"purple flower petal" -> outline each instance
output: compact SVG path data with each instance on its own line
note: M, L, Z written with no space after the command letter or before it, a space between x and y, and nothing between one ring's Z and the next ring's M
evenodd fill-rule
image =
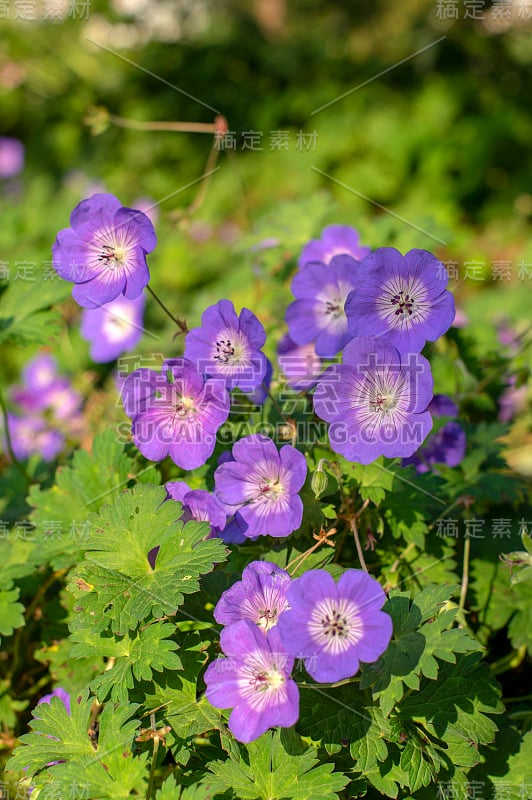
M360 261L370 253L370 248L360 245L358 232L352 227L341 225L330 225L323 229L321 239L311 241L304 247L298 262L300 268L304 267L307 263L317 261L328 264L335 255L342 254L350 255L355 260Z
M94 309L84 309L81 324L81 335L91 343L90 353L92 360L98 363L104 363L113 360L134 347L141 339L143 332L142 326L145 302L145 296L142 294L132 300L120 296L111 302Z
M371 663L379 658L388 646L392 633L391 618L379 609L387 599L378 582L370 576L355 570L347 570L336 585L329 573L322 570L311 570L291 582L287 592L289 607L281 616L275 629L287 650L295 657L303 658L308 672L317 682L332 682L351 677L358 671L360 660Z
M431 254L422 250L412 250L403 256L394 248L380 248L363 260L357 275L355 285L345 304L345 313L349 321L349 328L353 336L383 336L402 353L420 352L426 341L434 341L446 332L452 324L455 314L454 298L446 289L448 278L444 265Z
M237 582L229 589L223 593L214 610L214 617L219 624L229 625L242 619L248 619L265 631L276 625L279 617L288 606L286 598L286 593L290 580L290 575L271 562L253 561L245 568L242 574L242 580Z
M432 428L432 418L426 409L432 397L433 382L428 361L418 353L401 354L383 338L360 337L352 340L344 349L344 364L329 367L320 380L314 395L314 408L317 415L330 423L329 438L333 449L352 461L367 464L382 455L389 457L408 457L418 449Z
M229 389L237 387L248 393L260 386L265 379L268 361L260 349L264 343L266 335L263 326L252 312L244 308L238 317L232 303L227 300L221 300L217 304L206 309L202 316L202 326L188 332L185 341L185 357L195 364L198 371L202 374L223 379Z
M132 418L133 441L147 459L160 460L169 455L176 464L184 469L194 469L204 464L214 450L217 429L228 418L230 402L228 393L222 381L205 379L196 372L192 364L184 359L175 359L164 363L161 374L145 369L138 369L125 380L122 392L125 412Z
M348 295L357 284L356 279L359 263L347 255L335 255L330 264L318 263L309 263L295 275L292 284L292 290L296 300L287 308L286 319L291 339L299 346L314 342L317 355L325 357L331 357L344 347L352 336L351 325L345 313L344 308Z
M244 532L246 536L270 535L280 537L288 535L301 525L303 508L298 492L304 482L307 470L305 458L299 451L289 445L283 447L281 456L272 440L261 435L250 435L236 442L232 449L233 460L220 464L215 473L215 494L229 514L238 512L247 527Z
M299 710L299 694L296 684L289 678L295 660L287 651L274 628L263 634L260 629L246 618L230 625L222 631L220 644L227 657L211 664L205 673L206 697L216 707L233 708L229 721L229 727L236 739L245 742L253 741L270 727L280 725L288 728L297 721Z
M59 231L52 249L54 267L60 276L74 282L73 296L82 307L95 308L112 301L123 293L130 300L139 297L149 280L149 273L146 261L146 254L152 251L156 244L156 235L151 221L140 211L122 207L115 196L104 193L98 193L77 205L71 215L71 228Z

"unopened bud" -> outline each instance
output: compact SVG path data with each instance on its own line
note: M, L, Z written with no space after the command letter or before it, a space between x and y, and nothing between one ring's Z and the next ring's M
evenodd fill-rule
M328 478L323 469L323 464L326 459L321 459L311 479L311 488L317 500L319 500L326 490L328 485Z

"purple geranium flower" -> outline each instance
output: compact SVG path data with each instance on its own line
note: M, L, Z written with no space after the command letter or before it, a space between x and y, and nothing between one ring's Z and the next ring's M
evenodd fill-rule
M256 739L273 726L290 727L297 721L299 714L299 691L294 681L290 679L294 659L282 644L276 627L265 634L246 618L224 628L220 637L220 644L227 657L218 659L210 664L205 673L206 697L215 708L233 708L229 720L229 728L237 740L247 743Z
M211 536L219 536L221 530L225 528L226 522L226 513L216 498L206 490L193 490L183 481L166 482L165 487L170 497L174 500L181 502L183 509L181 519L185 522L192 520L209 522L211 529Z
M291 582L287 595L290 608L280 617L277 628L284 646L295 657L304 659L306 670L317 682L333 682L354 676L358 670L360 661L370 663L376 661L388 647L392 633L392 620L388 614L380 610L386 600L386 596L380 584L368 574L360 570L347 569L336 584L328 572L321 570L311 570Z
M329 265L319 262L307 264L295 275L292 282L292 292L297 299L288 306L286 316L290 336L295 344L304 345L315 341L315 351L319 356L334 357L354 335L351 330L344 309L346 299L355 286L359 262L347 255L338 255L333 257Z
M322 371L322 361L316 353L314 342L303 345L297 345L287 333L278 344L278 363L287 380L287 385L297 392L306 391L313 387Z
M356 284L345 305L345 310L353 336L383 336L401 352L411 353L421 351L427 340L434 341L449 329L455 316L454 298L446 288L449 277L444 266L435 256L424 250L414 249L403 255L394 248L380 248L366 258L357 274Z
M244 307L238 317L233 304L228 300L222 300L206 309L203 314L201 327L193 329L187 334L185 342L185 356L195 364L199 372L214 377L223 378L229 389L237 387L248 393L261 385L265 379L267 367L267 361L261 349L266 339L266 334L263 326L254 314Z
M14 138L0 136L0 179L7 179L15 176L23 170L25 158L25 149L23 143Z
M46 352L37 356L27 363L22 372L22 385L13 387L10 394L11 399L25 411L29 413L35 412L52 411L53 415L57 420L70 422L78 420L82 398L73 388L69 379L58 374L56 360Z
M125 413L132 418L132 430L133 440L142 454L150 460L159 461L169 455L176 464L184 469L191 470L203 465L214 450L217 429L228 418L230 399L223 381L206 379L196 371L193 364L185 359L165 360L161 373L145 368L138 369L126 378L123 384L122 393Z
M284 445L279 452L272 439L258 434L242 437L232 448L233 461L228 461L220 465L215 472L216 495L229 513L238 512L247 527L244 532L246 536L270 535L276 537L287 536L301 526L303 505L298 493L304 484L307 468L305 457L291 445Z
M331 225L324 228L320 239L310 241L303 249L298 263L300 268L311 262L321 262L328 265L334 256L342 254L347 254L357 261L362 261L372 250L368 247L360 245L359 235L356 229L343 225Z
M70 695L67 691L60 687L56 687L52 692L40 698L37 705L44 703L50 703L53 697L57 697L62 701L65 706L69 715L71 712L71 700Z
M19 416L9 413L6 418L12 447L15 457L21 461L35 454L39 454L45 461L53 461L65 446L65 436L58 430L51 429L46 421L41 416Z
M91 343L90 354L93 361L99 363L105 363L113 360L134 347L142 337L143 331L142 327L145 301L145 296L142 294L132 300L122 296L95 309L88 308L83 310L81 325L81 336Z
M434 465L444 464L450 467L458 466L464 458L466 446L466 435L460 424L455 421L448 421L438 431L431 436L423 446L410 457L402 460L403 466L413 465L418 473L428 472ZM433 417L456 417L458 413L458 407L450 398L444 395L435 395L427 409Z
M14 455L21 460L38 453L46 461L52 461L64 447L66 435L78 434L83 421L80 411L82 398L73 388L68 378L59 376L55 359L47 353L42 353L27 363L22 372L22 384L12 387L9 398L18 406L18 414L8 414L9 432Z
M59 232L53 246L53 265L60 276L75 283L72 293L75 300L84 308L96 308L115 299L122 294L129 299L138 298L149 281L149 272L145 256L156 247L156 235L152 223L146 215L138 210L122 207L117 198L110 194L98 193L78 204L71 214L71 228L64 229Z
M266 631L276 625L280 614L288 608L286 593L291 580L288 573L271 562L263 561L253 561L245 568L242 574L242 580L237 582L229 589L223 593L214 610L214 617L219 624L228 625L243 619L248 619L259 627Z
M432 397L433 382L429 362L419 354L401 355L392 345L381 339L360 337L351 341L344 350L343 363L331 365L320 380L314 396L314 407L316 415L330 423L329 434L332 449L352 461L368 464L381 455L389 457L408 457L419 448L431 429L433 420L426 409Z

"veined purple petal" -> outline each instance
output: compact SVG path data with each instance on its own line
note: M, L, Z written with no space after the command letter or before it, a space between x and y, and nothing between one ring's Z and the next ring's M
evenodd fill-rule
M60 230L52 247L54 267L60 276L74 282L73 297L83 308L96 308L112 301L122 294L131 300L141 295L149 280L149 272L146 262L146 254L152 251L156 244L156 235L151 221L141 211L122 207L115 196L105 193L97 193L78 204L71 214L71 228Z
M280 617L276 630L287 650L295 657L303 658L308 672L317 682L332 682L348 678L356 674L361 660L371 663L379 658L388 646L392 633L392 619L380 609L387 598L378 582L370 576L357 570L350 569L346 571L337 584L324 570L311 570L291 582L287 592L289 607Z

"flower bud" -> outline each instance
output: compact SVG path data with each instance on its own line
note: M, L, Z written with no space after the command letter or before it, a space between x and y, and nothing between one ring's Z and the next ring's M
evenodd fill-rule
M328 477L323 468L323 464L326 459L321 459L311 479L311 487L317 501L319 500L326 490L328 485Z

